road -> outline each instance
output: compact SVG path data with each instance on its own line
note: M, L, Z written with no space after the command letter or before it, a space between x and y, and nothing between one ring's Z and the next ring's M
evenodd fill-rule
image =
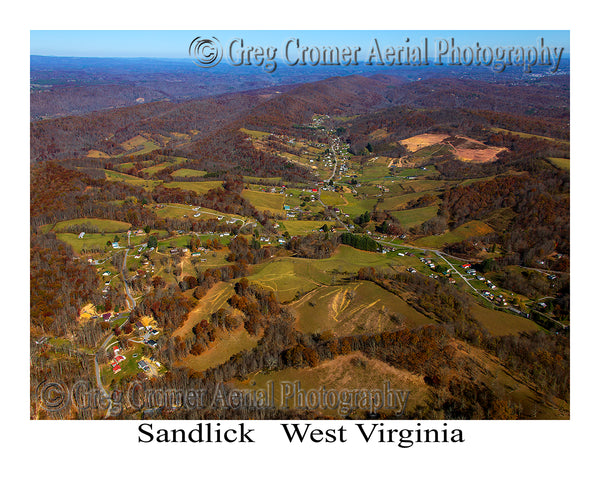
M127 256L130 250L128 247L125 252L121 274L125 289L125 292L128 298L127 302L130 310L134 309L136 305L136 302L130 292L130 289L125 277L126 266Z
M338 161L337 156L335 150L333 146L333 142L330 142L331 150L333 154L335 162L333 171L331 175L325 182L326 184L333 179L335 175L337 168ZM341 220L338 214L334 211L333 213L338 222L341 223L348 232L350 231L349 227ZM321 199L321 189L319 186L318 195L318 200L324 207L328 207Z
M333 145L334 141L330 141L330 149L333 155L334 159L334 167L332 173L328 179L324 182L327 183L329 182L334 178L337 168L338 161L334 146Z
M104 418L107 418L111 416L112 408L113 406L111 397L102 384L99 364L98 361L98 356L101 351L106 349L108 343L111 339L115 338L113 333L111 332L99 347L94 356L94 363L97 386L100 391L108 402L108 407ZM125 292L128 298L127 301L130 311L136 306L136 302L131 294L130 289L125 277L127 257L130 249L128 247L125 251L121 273L122 280L125 288ZM129 317L121 325L122 329L129 321ZM116 317L118 320L119 316Z

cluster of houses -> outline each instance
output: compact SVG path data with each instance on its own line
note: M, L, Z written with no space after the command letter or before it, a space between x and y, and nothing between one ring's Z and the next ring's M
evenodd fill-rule
M113 372L113 374L115 374L121 371L121 367L120 364L127 358L123 355L121 355L119 347L115 344L113 347L114 358L110 361Z
M432 260L424 257L420 257L420 261L422 262L431 268L432 270L436 268L436 266Z

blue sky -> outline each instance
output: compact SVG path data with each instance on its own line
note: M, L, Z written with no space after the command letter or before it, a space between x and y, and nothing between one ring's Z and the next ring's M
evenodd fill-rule
M30 54L36 55L99 57L143 57L166 58L187 58L189 44L197 36L215 36L224 47L236 38L243 38L246 45L274 46L281 52L286 41L290 38L299 38L303 45L330 46L363 46L363 51L369 47L374 37L381 45L400 46L405 44L406 38L410 38L409 44L418 45L425 37L431 42L437 39L455 39L456 44L473 45L477 42L482 46L496 47L507 46L535 46L542 36L548 46L564 47L565 54L569 54L569 31L531 31L519 30L507 31L441 30L417 31L402 30L394 31L375 31L371 30L357 31L310 31L173 31L113 30L79 31L73 30L51 31L33 30L30 34Z

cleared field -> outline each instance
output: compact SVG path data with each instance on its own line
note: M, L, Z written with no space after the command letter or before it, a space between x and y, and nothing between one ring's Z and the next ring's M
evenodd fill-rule
M550 157L549 156L548 161L555 166L561 169L568 171L570 170L570 159L566 158L560 158Z
M204 176L208 172L201 170L196 170L192 169L182 168L171 173L172 177L179 177L183 178L192 177L200 177Z
M58 222L53 225L49 224L42 227L42 231L45 233L51 230L57 233L75 225L90 226L96 228L102 232L110 233L119 232L125 232L131 228L131 224L124 222L113 220L90 218L79 218Z
M75 252L79 253L83 250L102 250L107 249L113 251L112 246L107 245L107 242L113 242L116 232L103 234L101 233L91 233L87 234L81 239L78 238L78 234L70 233L58 233L57 238L62 241L71 245ZM146 235L136 236L132 235L130 241L132 246L140 245L146 241ZM167 232L163 230L152 230L149 234L162 238L166 236ZM120 245L126 246L127 242L127 235L120 234Z
M233 287L230 283L220 282L213 286L202 299L199 300L197 305L189 314L187 319L179 328L174 331L173 336L179 336L183 338L191 332L193 327L203 319L208 320L210 315L220 309L227 306L227 301L234 292Z
M435 190L443 187L449 183L447 182L439 180L415 179L417 180L408 180L403 183L404 186L412 188L416 192L424 192L430 190Z
M160 218L182 218L186 215L191 218L197 212L193 210L193 208L183 204L167 204L162 206L162 208L152 208L152 211ZM150 209L152 207L148 206L146 207Z
M400 263L397 258L392 259L386 258L386 256L375 252L371 252L355 249L346 245L340 245L334 255L328 259L316 260L311 260L315 266L324 271L338 270L343 272L356 273L361 267L366 266L380 267Z
M226 362L234 355L240 352L253 349L258 344L258 337L251 337L243 326L232 332L220 334L216 341L212 344L208 350L199 355L190 355L175 364L179 367L187 367L195 371L203 371Z
M506 148L500 147L485 146L485 148L456 148L455 153L459 160L466 162L479 163L485 163L495 161L499 153L506 150ZM484 145L479 142L479 144Z
M272 381L275 406L292 408L303 407L291 401L286 406L282 401L286 386L296 381L300 382L300 388L306 391L311 390L318 390L322 387L327 390L345 391L362 390L382 390L388 381L391 388L402 391L410 391L405 412L413 410L416 405L424 404L429 390L422 377L411 373L405 370L395 368L381 361L369 358L359 352L354 352L325 362L313 368L289 368L274 372L253 374L243 382L236 381L234 387L245 390L266 389ZM348 404L341 403L333 408L325 408L320 411L324 414L341 417L352 413L348 408Z
M335 222L327 221L321 221L299 220L294 221L290 220L291 221L280 221L279 223L285 227L285 228L291 236L300 235L304 235L316 230L319 230L325 223L330 227L335 226Z
M136 136L120 144L125 150L130 150L137 147L144 145L148 140L144 137L141 135L136 135Z
M255 139L261 139L265 137L267 137L271 135L271 133L267 132L252 130L247 129L245 128L241 128L240 131L245 134Z
M114 181L119 181L133 185L143 187L147 189L152 189L158 185L159 185L163 182L159 180L147 180L123 173L104 169L107 180Z
M154 150L161 148L159 145L143 136L144 135L136 135L136 136L120 144L126 151L125 153L117 156L130 155L138 155L148 153Z
M492 228L483 222L475 220L466 223L451 231L441 235L435 235L418 239L414 243L418 246L433 248L438 248L444 245L459 242L468 238L484 235L494 231Z
M306 259L284 258L280 258L260 266L255 273L247 277L250 282L256 284L262 288L274 291L279 302L287 302L311 290L329 280L328 276L308 262L300 261Z
M255 267L252 275L248 276L248 280L252 281L262 287L274 291L279 301L286 302L304 294L317 287L329 284L351 274L355 274L362 266L384 267L400 263L398 258L388 258L384 255L372 252L361 251L342 244L331 258L319 260L291 257L276 258L266 263Z
M91 149L93 150L89 150L86 156L90 158L110 158L110 156L104 152Z
M282 194L249 190L244 189L241 196L251 203L258 211L269 211L279 213L283 212L283 206L285 198Z
M77 234L69 233L60 233L56 235L58 239L70 245L76 253L80 253L83 250L102 250L112 247L107 247L107 241L113 242L114 235L108 234L86 234L83 239L79 239Z
M385 196L382 203L378 204L377 209L380 210L396 210L403 209L411 200L415 200L423 196L425 194L422 192L415 192L399 195Z
M141 170L141 172L145 173L149 175L152 175L159 172L164 169L172 165L170 162L164 162L159 164L148 167Z
M403 227L408 228L419 225L437 215L438 206L437 205L395 212L391 212L391 215L396 218Z
M400 143L406 147L409 152L414 152L418 150L438 143L449 136L446 134L420 134L400 141Z
M339 207L343 212L353 217L357 216L367 211L371 211L376 203L376 199L360 199L356 198L350 193L345 193L344 196L348 202L348 204Z
M342 194L337 192L331 191L321 191L320 196L321 201L327 205L334 206L342 206L347 204L348 202Z
M384 178L389 174L389 170L386 163L386 165L377 164L375 162L364 166L362 173L360 177L363 182L376 181Z
M521 332L530 332L540 330L539 326L529 319L500 311L487 308L475 303L471 308L472 315L493 335L515 335Z
M410 326L430 324L431 320L415 310L401 298L371 282L359 282L346 285L321 287L309 293L291 305L298 314L298 328L305 333L323 332L329 330L340 336L382 332L396 329L400 326L390 320L390 314L395 313Z
M223 185L221 181L192 182L181 182L175 181L173 182L168 182L163 184L164 187L169 188L179 188L183 190L189 190L199 194L206 194L209 190L217 188Z

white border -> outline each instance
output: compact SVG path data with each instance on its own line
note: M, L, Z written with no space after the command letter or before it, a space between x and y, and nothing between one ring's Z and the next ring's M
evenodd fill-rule
M5 8L5 29L1 35L7 56L2 73L4 104L2 122L5 180L2 190L5 226L1 250L8 259L2 277L4 334L3 345L4 380L2 413L6 424L5 458L11 467L4 470L53 478L149 476L204 476L211 474L229 478L236 474L252 478L281 475L292 478L329 477L367 478L378 475L465 478L523 478L530 475L543 478L567 478L583 471L598 471L594 463L597 390L594 350L598 334L597 281L593 279L596 260L598 168L597 151L598 123L591 113L598 96L596 83L597 29L591 9L556 1L540 4L511 1L487 4L480 2L424 2L404 3L356 2L231 2L209 5L204 2L181 3L152 1L129 3L111 0L102 2L29 2ZM463 428L468 441L460 446L416 446L406 450L386 445L366 446L360 442L345 444L288 446L277 422L263 422L258 425L262 441L253 447L180 445L137 445L136 422L29 422L28 319L28 123L29 29L117 29L443 29L571 29L572 101L572 310L572 420L555 422L450 422Z

